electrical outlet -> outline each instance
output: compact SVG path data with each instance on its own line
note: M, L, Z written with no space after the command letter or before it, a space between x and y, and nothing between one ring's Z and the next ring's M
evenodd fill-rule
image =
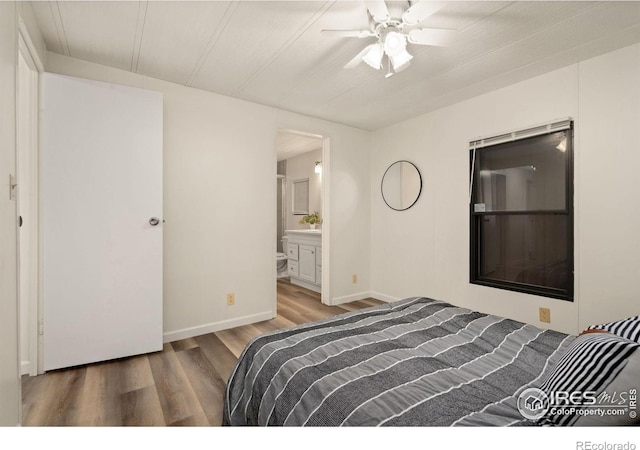
M355 284L357 283L357 274L353 274L352 277L352 283Z
M227 296L227 304L228 306L232 306L235 305L235 293L228 293Z
M549 323L551 322L550 309L548 308L539 308L539 318L540 322Z

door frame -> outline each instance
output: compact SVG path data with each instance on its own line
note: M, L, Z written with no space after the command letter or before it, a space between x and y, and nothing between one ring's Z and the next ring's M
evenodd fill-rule
M322 143L322 151L321 194L322 216L322 232L321 237L322 257L321 303L328 305L333 305L333 301L331 297L330 280L330 222L330 144L331 140L328 135L321 133L302 131L298 128L291 128L287 126L278 126L275 133L282 132L296 134L320 139ZM277 315L277 294L274 301L273 309L274 317ZM277 150L276 152L276 165L277 167ZM274 284L277 285L277 276Z
M331 250L330 241L330 232L331 228L330 211L330 138L322 135L322 171L321 176L322 184L321 188L322 196L323 225L321 238L322 252L322 267L321 302L327 305L334 305L331 295L330 284L330 254Z
M43 345L41 332L42 310L40 263L41 259L40 238L39 143L39 74L44 71L44 67L23 20L18 18L18 58L23 57L29 71L29 80L26 87L19 83L21 73L20 64L17 64L17 96L26 95L30 106L25 117L21 114L17 119L26 121L29 137L27 146L16 144L17 163L19 170L27 179L17 181L27 187L31 195L27 201L18 193L18 215L26 214L30 219L23 230L18 233L19 286L25 284L28 292L24 293L18 288L19 309L21 312L23 303L27 302L28 314L24 325L21 319L19 323L21 336L23 327L27 326L28 363L25 367L20 360L21 375L27 374L33 376L43 373L42 366L42 349ZM26 238L29 244L29 251L26 256L22 250L20 242L24 242ZM23 344L19 338L19 354L21 359L21 348Z

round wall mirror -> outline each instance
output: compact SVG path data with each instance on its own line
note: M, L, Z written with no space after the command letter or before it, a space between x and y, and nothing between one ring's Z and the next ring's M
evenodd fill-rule
M389 166L385 172L382 179L381 186L382 196L386 204L392 209L398 211L402 211L408 209L414 205L420 196L422 187L422 181L420 172L416 166L412 163L407 161L397 161Z

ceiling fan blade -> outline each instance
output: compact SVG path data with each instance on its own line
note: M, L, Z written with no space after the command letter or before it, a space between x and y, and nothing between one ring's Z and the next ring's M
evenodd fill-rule
M384 0L366 0L365 4L369 12L373 18L375 22L380 23L385 23L389 21L391 17L388 9L386 4Z
M370 37L375 35L372 31L368 30L321 30L322 36L331 37L352 37L363 38Z
M408 25L416 25L436 12L445 5L441 2L434 2L424 0L420 1L412 1L412 5L403 13L402 18L403 22Z
M443 29L424 28L422 29L416 29L412 30L407 34L408 42L414 44L436 46L446 46L451 44L457 34L457 30Z
M359 53L344 66L345 69L350 69L354 68L362 62L363 60L364 55L373 47L379 44L372 44L367 46Z

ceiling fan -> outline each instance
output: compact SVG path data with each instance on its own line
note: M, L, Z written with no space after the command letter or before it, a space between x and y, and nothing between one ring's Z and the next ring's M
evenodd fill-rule
M366 38L376 38L377 42L367 46L343 67L348 69L356 67L363 61L374 69L379 70L383 68L384 57L387 57L388 71L385 76L389 77L407 68L413 56L407 51L407 44L413 44L435 46L445 46L449 44L456 34L456 30L428 28L419 28L419 23L429 17L445 5L441 2L435 2L424 0L391 1L387 4L384 0L366 0L365 3L370 21L370 29L354 30L322 30L322 34L326 36Z

